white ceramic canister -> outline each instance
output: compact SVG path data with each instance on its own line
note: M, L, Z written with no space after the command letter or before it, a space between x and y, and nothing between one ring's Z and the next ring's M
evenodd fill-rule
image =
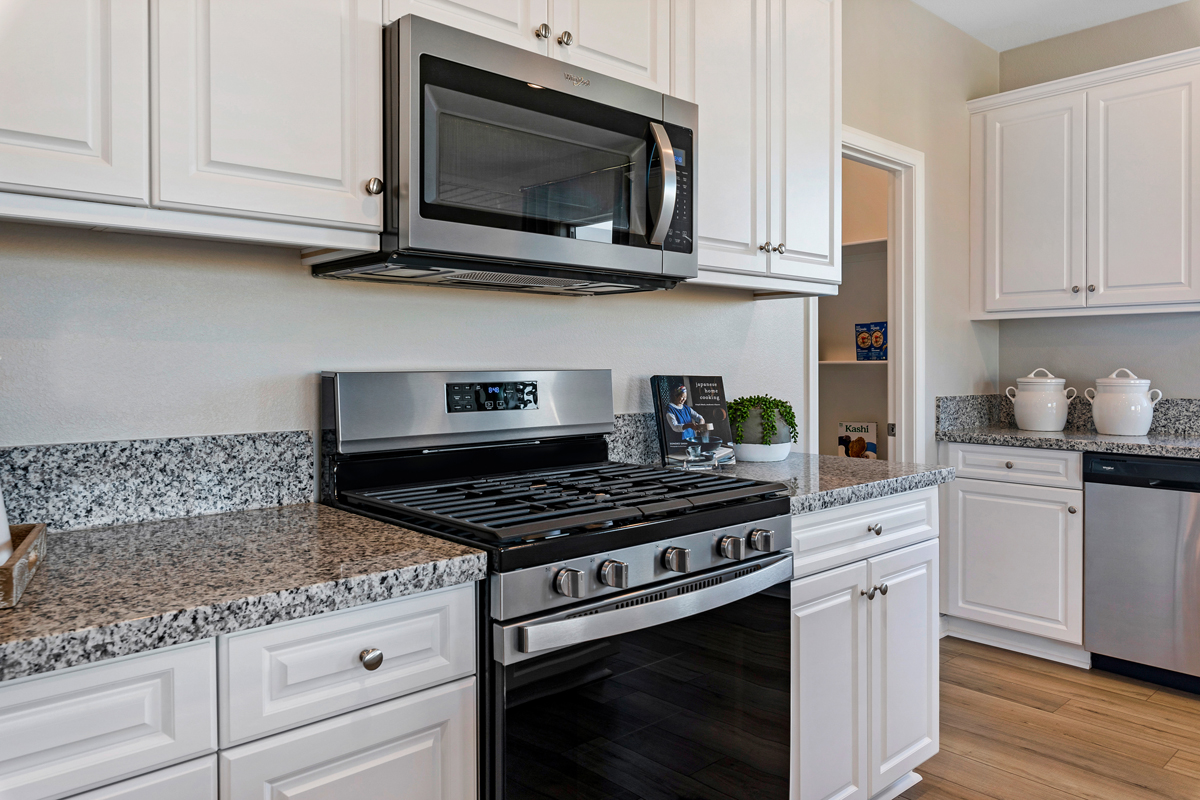
M1096 379L1096 389L1085 389L1084 396L1092 405L1093 418L1098 432L1102 434L1129 436L1143 436L1148 433L1153 419L1154 407L1164 394L1158 389L1150 390L1150 380L1139 378L1125 367L1113 372L1109 377ZM1122 372L1126 373L1126 377L1117 377ZM1159 397L1151 397L1156 391Z
M1005 393L1014 403L1017 426L1022 430L1045 431L1062 431L1066 425L1069 402L1078 394L1073 387L1064 390L1065 379L1053 376L1046 368L1038 368L1025 377L1017 379L1018 388L1008 387ZM1045 376L1038 377L1038 372L1044 372Z

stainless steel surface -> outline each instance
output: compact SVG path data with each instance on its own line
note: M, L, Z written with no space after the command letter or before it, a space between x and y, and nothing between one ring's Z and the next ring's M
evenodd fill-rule
M691 567L690 548L676 547L673 546L666 549L663 554L662 558L664 566L668 571L679 573L687 573L691 572Z
M1076 514L1078 509L1074 506L1069 506L1067 511L1071 514Z
M629 565L621 561L610 559L601 564L599 575L600 582L609 587L624 589L629 588Z
M381 650L370 648L360 652L359 659L362 665L369 671L377 670L383 663L384 657Z
M566 568L559 571L555 578L555 589L560 594L572 598L583 598L586 593L586 579L584 573L579 570Z
M399 134L386 143L393 167L387 179L390 208L384 230L394 230L396 249L461 254L542 264L556 264L621 273L669 275L685 279L697 276L698 250L687 254L459 223L429 218L420 215L421 138L417 130L425 97L420 90L420 56L429 55L583 98L646 117L695 128L699 109L693 104L574 65L565 71L563 62L410 15L386 30L397 56L394 60L394 85L385 105L391 108Z
M868 526L868 532L871 532L878 536L882 534L883 530L883 526L880 524L873 524Z
M786 253L786 249L784 243L780 242L773 250L781 255Z
M876 594L877 590L874 586L869 590L860 590L860 596L866 596L868 600L873 600Z
M731 535L723 537L720 541L720 551L723 557L734 560L743 560L746 556L746 538L741 536Z
M677 173L673 146L664 127L656 122L650 122L651 133L660 151L660 162L662 166L662 196L654 229L649 238L651 244L661 246L665 239L670 228L675 208L677 188Z
M576 370L568 371L409 372L349 372L327 373L333 380L338 450L341 454L527 440L540 437L612 432L614 425L611 374L609 370ZM538 382L539 403L536 409L467 413L447 413L446 383Z
M552 34L552 30L548 24L542 23L536 28L534 30L535 37L539 39L546 39L550 38Z
M560 35L557 40L559 45L566 46L570 46L573 41L573 37L570 31L564 31Z
M373 177L367 181L365 188L367 192L373 195L378 195L382 193L384 189L384 185L383 180L377 177Z
M488 582L491 595L491 612L494 619L506 621L570 605L575 602L555 592L553 585L554 576L563 568L578 569L587 576L586 596L597 600L618 594L621 590L605 584L600 577L600 567L607 561L618 561L628 565L628 587L634 589L677 578L679 574L670 572L662 563L662 555L668 546L684 547L691 551L690 565L694 573L740 563L724 556L720 550L720 542L728 536L747 537L751 530L768 528L776 532L775 541L783 546L790 542L792 518L789 514L776 517L677 537L671 539L601 552L587 556L493 575Z
M1074 293L1079 293L1080 291L1080 286L1076 285L1074 285L1070 290Z
M1084 516L1084 647L1092 652L1200 677L1200 493L1086 482Z
M642 629L701 613L752 595L790 578L792 573L792 558L789 550L782 553L713 570L691 577L594 601L578 604L567 610L534 619L494 626L494 659L505 665L519 662L546 651Z
M767 552L775 550L775 532L767 528L762 528L751 531L749 538L749 543L752 549Z

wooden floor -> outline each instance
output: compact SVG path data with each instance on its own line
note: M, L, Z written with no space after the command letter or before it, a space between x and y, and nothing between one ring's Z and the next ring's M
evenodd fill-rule
M948 637L941 644L941 752L918 770L925 779L900 797L916 800L1067 800L1082 798L1101 800L1200 799L1200 697L1097 671L1085 670Z

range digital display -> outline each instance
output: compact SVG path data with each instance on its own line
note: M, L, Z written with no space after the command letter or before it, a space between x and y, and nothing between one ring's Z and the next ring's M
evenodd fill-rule
M451 413L537 409L537 381L520 382L484 383L446 384L447 396L447 411Z

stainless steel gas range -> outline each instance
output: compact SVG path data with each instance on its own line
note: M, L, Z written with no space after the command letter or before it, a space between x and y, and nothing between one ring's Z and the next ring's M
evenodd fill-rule
M757 798L785 800L789 793L790 668L789 649L790 511L783 484L757 482L722 473L693 473L609 461L605 437L614 427L611 376L607 370L483 372L338 372L322 376L322 500L332 505L477 547L488 553L490 577L480 596L481 796L490 800L662 797L741 798L754 785Z

